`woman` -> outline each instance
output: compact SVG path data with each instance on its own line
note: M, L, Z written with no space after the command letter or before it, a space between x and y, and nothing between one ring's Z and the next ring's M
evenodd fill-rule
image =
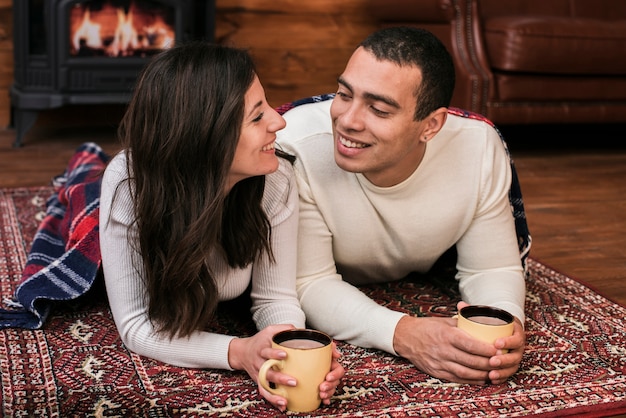
M114 157L104 173L101 192L100 239L105 283L115 323L125 344L136 353L178 366L243 370L257 383L259 367L268 358L284 358L285 352L271 348L271 338L276 332L306 325L295 291L295 254L298 214L297 191L290 162L274 146L277 131L285 127L285 122L267 102L250 56L243 50L199 42L192 42L174 47L152 58L140 77L133 97L118 129L124 150ZM250 285L251 311L259 332L248 339L206 332L219 301L231 300L243 294ZM335 348L332 370L320 387L320 395L327 405L345 371L337 360L339 354ZM262 396L281 410L285 409L286 399L269 393L259 386ZM295 385L293 378L274 371L268 378L277 383Z

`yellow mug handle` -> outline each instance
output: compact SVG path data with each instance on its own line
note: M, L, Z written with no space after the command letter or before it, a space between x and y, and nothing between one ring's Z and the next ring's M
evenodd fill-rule
M259 370L259 381L262 387L272 394L281 396L287 398L286 390L283 388L271 388L268 380L266 375L269 369L275 367L281 370L284 366L284 360L272 359L267 359Z

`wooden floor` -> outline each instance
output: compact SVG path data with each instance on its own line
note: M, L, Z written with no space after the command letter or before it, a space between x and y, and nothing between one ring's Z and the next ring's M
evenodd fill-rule
M619 126L606 128L592 127L510 127L502 128L515 162L521 182L529 226L533 239L531 257L594 288L602 294L626 306L626 145L622 142L626 135L626 127ZM115 138L115 128L121 114L121 108L96 106L92 108L63 108L42 114L34 128L26 134L22 148L13 148L14 132L10 130L0 131L0 187L38 186L48 184L53 176L62 172L75 148L84 141L95 141L111 154L119 148Z

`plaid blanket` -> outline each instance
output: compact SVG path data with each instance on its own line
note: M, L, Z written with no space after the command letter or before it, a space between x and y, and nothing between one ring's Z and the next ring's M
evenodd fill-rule
M65 172L54 179L55 193L46 202L46 214L39 226L27 259L20 283L16 289L13 300L4 300L6 309L0 309L0 328L14 327L36 329L43 325L55 301L65 301L74 299L86 293L97 278L101 262L99 242L99 206L101 175L109 158L97 144L85 143L78 148L69 163Z

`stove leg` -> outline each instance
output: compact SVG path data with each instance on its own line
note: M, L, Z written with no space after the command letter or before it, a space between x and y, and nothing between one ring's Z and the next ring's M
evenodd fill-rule
M15 148L19 148L22 144L22 140L27 131L31 129L37 119L39 111L29 110L23 110L14 108L13 111L14 111L13 115L16 133L16 137L13 146Z

